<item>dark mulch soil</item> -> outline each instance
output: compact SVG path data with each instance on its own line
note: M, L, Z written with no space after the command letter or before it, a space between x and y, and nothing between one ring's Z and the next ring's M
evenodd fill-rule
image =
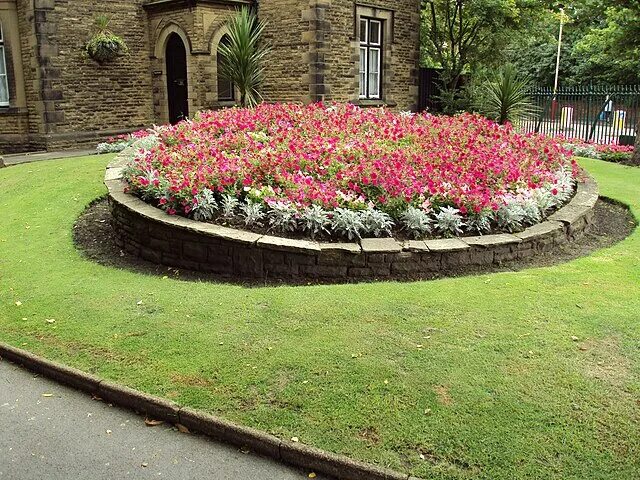
M481 267L471 267L421 278L429 279L441 276L454 276L505 271L517 271L528 268L556 265L587 255L597 250L616 244L631 234L637 224L627 207L606 199L600 199L595 208L595 221L582 238L551 253L540 254L530 259L505 262L501 266ZM214 275L159 266L133 256L121 250L115 243L109 208L106 199L100 199L88 207L78 219L74 227L74 241L78 249L88 258L100 264L153 275L167 276L189 280L230 281ZM243 282L247 284L264 284L264 281ZM272 279L269 283L284 283ZM416 278L406 278L413 281Z

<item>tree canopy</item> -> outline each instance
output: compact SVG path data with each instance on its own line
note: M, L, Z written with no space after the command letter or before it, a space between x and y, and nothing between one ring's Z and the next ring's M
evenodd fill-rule
M506 62L513 62L520 71L528 75L538 84L551 85L554 77L557 48L557 39L560 22L560 6L564 7L566 24L564 30L560 76L563 86L589 83L616 84L640 83L640 3L636 0L570 0L562 5L555 1L511 0L423 0L422 5L423 32L422 65L442 68L446 86L451 87L458 85L461 74L471 74L484 70L490 70Z

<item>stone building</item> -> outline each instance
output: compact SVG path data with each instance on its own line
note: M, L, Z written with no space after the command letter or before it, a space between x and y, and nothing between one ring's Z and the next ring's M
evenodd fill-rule
M239 7L252 6L267 23L266 40L273 47L266 65L266 80L262 90L265 101L310 102L324 100L356 103L365 106L385 105L402 110L415 109L418 95L417 79L420 21L418 0L259 0L0 0L0 153L25 150L51 150L92 144L104 137L178 119L204 109L214 109L233 105L237 97L232 85L217 76L217 52L219 44L225 41L226 23ZM94 31L94 20L99 14L111 17L110 30L126 39L130 54L101 65L87 57L82 48Z

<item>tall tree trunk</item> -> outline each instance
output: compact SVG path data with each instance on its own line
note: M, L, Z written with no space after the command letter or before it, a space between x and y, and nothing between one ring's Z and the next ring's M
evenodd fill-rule
M634 152L631 161L632 164L640 166L640 118L636 129L636 139Z

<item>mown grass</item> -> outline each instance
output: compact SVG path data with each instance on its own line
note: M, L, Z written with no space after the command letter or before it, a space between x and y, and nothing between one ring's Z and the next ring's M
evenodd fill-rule
M295 436L305 443L420 476L442 479L604 478L640 478L640 232L608 250L559 266L426 282L326 286L247 288L221 284L188 282L99 266L83 258L73 247L71 231L76 218L90 201L103 194L102 171L110 156L37 163L0 170L0 340L157 395L289 438ZM603 194L631 205L635 217L640 217L640 170L586 159L583 164L599 180Z

